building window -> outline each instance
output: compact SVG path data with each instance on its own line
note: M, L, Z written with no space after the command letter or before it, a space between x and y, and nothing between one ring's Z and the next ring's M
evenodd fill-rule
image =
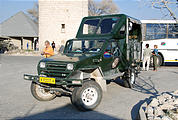
M65 33L65 24L61 24L61 32L64 33Z

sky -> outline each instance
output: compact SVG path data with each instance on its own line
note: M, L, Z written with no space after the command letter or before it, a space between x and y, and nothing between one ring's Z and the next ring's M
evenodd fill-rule
M146 19L171 19L171 17L169 15L169 11L168 13L167 9L161 9L163 10L157 9L152 7L152 3L150 1L152 0L114 0L114 1L118 6L120 10L120 13L123 13L133 17L137 18L141 20ZM177 11L176 6L178 9L178 6L175 5L177 4L168 4L169 8L175 13L178 18L178 10ZM169 0L174 2L177 0ZM157 3L156 5L158 6ZM167 15L169 16L164 16Z
M119 8L119 12L123 14L127 14L128 15L136 18L141 20L146 19L169 19L169 17L164 17L163 13L158 9L152 8L150 2L144 2L149 0L113 0L117 5ZM15 14L20 11L26 12L28 9L33 8L34 2L37 2L37 0L0 0L0 23L9 18ZM172 8L177 17L178 15L178 11L175 11L175 7L172 7ZM163 11L164 13L168 11ZM96 1L100 1L102 0L98 0Z
M17 13L17 12L22 11L26 13L28 12L25 12L29 9L33 8L34 4L34 2L38 1L36 0L0 0L0 23L9 18Z

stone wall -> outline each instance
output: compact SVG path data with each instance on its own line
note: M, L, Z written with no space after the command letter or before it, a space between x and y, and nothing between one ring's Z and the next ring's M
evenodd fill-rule
M178 90L174 92L165 92L152 99L152 101L148 105L145 112L146 114L147 120L178 120Z
M49 40L51 44L53 40L56 44L56 50L59 50L59 48L61 45L65 45L65 43L68 39L75 38L75 37L81 21L83 17L88 16L88 0L39 0L39 46L41 51L44 47L44 42L47 40Z

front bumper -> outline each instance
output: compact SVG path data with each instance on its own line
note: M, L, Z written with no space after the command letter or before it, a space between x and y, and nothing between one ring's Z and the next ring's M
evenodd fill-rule
M81 85L82 85L83 80L79 79L73 79L61 78L55 77L55 84L58 85L64 85L71 86L78 85L76 86ZM24 74L24 79L27 80L32 81L38 83L42 83L40 81L40 77L43 77L45 76L33 75ZM52 78L50 77L44 77L46 78Z

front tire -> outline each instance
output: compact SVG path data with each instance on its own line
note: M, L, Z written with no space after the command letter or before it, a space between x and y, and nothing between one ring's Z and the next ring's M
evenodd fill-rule
M100 104L102 97L102 90L100 86L94 81L86 81L84 82L82 87L78 87L74 88L71 99L72 104L80 110L85 111L93 110L94 109Z
M57 96L54 94L50 93L50 91L42 87L38 84L34 82L32 82L31 85L31 92L34 97L38 100L41 101L48 101L52 100Z

